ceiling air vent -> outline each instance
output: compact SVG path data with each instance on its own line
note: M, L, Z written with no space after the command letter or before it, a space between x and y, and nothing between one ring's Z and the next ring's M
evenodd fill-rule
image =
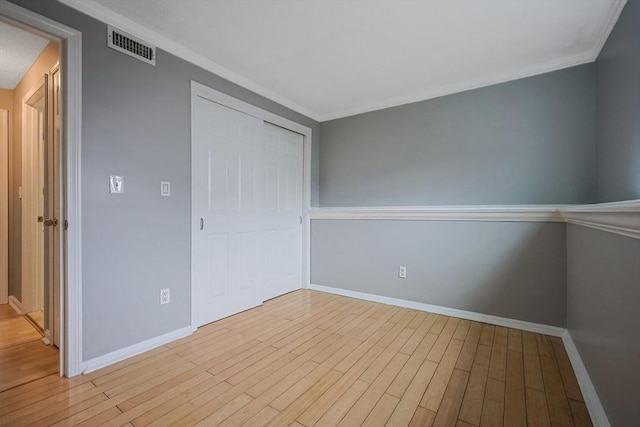
M155 66L156 60L155 47L127 33L108 25L107 30L108 47L112 48L140 60Z

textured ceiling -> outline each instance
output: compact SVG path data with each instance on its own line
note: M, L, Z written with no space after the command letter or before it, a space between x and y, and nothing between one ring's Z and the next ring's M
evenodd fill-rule
M43 50L48 45L49 41L43 38L7 24L0 22L0 88L13 90L33 64Z
M448 94L594 61L626 0L498 0L350 1L216 0L58 0L118 27L241 85L321 121Z

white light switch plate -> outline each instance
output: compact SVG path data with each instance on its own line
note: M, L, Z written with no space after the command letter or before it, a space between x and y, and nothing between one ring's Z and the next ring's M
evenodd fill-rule
M111 175L110 178L110 193L115 194L120 194L124 192L123 189L123 178L124 177L120 176Z
M171 194L170 186L170 182L168 181L161 181L161 196L164 197L169 197Z

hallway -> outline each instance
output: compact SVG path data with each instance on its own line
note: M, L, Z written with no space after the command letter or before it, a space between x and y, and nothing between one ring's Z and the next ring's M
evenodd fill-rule
M25 317L18 314L8 304L0 305L0 392L58 372L59 366L59 352L55 347L45 345L42 341L42 336L37 330Z

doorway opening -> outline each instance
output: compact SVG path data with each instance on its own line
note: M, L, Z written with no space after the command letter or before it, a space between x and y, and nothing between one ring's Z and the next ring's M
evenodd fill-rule
M0 310L0 328L5 332L0 339L0 363L3 367L0 377L0 391L38 378L60 372L61 361L58 349L61 345L61 287L63 283L60 264L64 256L62 244L64 238L61 226L63 199L61 176L60 120L62 113L60 106L61 75L60 70L60 44L22 28L0 21L0 47L5 61L16 66L0 71L0 93L3 122L2 169L3 176L2 207L2 254L8 254L2 260L2 292Z
M59 334L60 346L59 369L60 375L71 377L83 372L82 344L82 242L81 187L80 175L81 163L82 106L82 35L80 31L19 6L6 0L0 0L0 22L6 23L59 44L60 64L60 89L57 95L59 102L59 149L57 153L61 167L58 191L61 202L58 231L58 243L60 260L54 260L54 268L48 270L61 277L59 308ZM8 284L0 282L0 302L7 293Z

